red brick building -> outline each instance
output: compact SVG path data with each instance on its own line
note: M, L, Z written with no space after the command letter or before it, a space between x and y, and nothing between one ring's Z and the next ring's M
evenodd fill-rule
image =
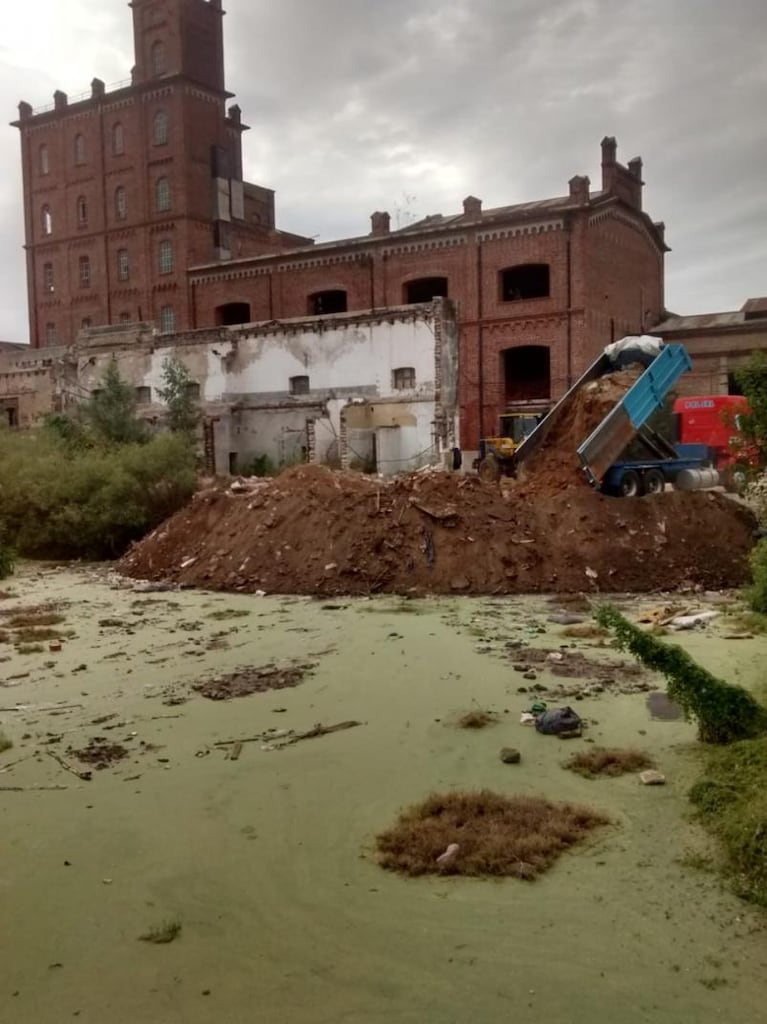
M132 0L135 61L130 80L109 90L96 78L88 95L71 101L64 92L55 92L53 106L37 111L22 101L16 123L21 135L31 345L37 347L72 343L80 328L152 319L166 332L191 327L186 268L196 263L275 250L310 241L274 231L274 192L242 181L241 136L246 129L237 106L225 107L232 95L225 90L221 0Z
M499 414L511 406L545 404L561 393L598 350L614 338L651 328L664 313L664 228L642 210L642 160L619 164L615 139L602 141L602 187L592 191L588 177L574 176L562 197L487 210L472 196L455 216L434 216L392 232L388 213L373 213L369 235L319 245L275 230L273 192L242 181L241 135L245 129L236 106L226 111L221 0L132 0L136 61L130 83L109 91L96 79L89 97L72 102L57 92L53 109L37 112L22 102L17 123L22 136L31 340L35 346L72 342L82 327L150 319L164 332L384 308L446 295L457 302L460 322L461 445L474 450L480 434L496 432Z

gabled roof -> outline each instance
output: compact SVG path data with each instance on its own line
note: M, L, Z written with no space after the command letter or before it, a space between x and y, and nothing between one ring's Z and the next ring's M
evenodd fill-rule
M662 322L653 328L653 332L661 334L677 331L695 331L724 329L755 325L767 327L767 298L748 299L740 310L682 316L671 314Z

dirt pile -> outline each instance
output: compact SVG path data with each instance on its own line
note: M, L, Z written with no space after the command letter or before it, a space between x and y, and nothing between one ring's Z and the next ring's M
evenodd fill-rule
M576 452L581 443L586 440L607 414L626 393L642 373L642 367L632 367L594 380L578 391L561 411L557 421L541 446L520 469L515 488L517 492L529 495L554 495L566 489L584 486L584 477Z
M608 499L584 484L550 496L513 495L508 502L497 486L457 474L424 471L386 481L304 465L273 479L242 486L241 493L225 486L200 492L191 503L136 546L119 562L119 570L130 577L224 590L326 595L391 593L495 593L649 591L690 583L712 588L740 585L747 577L747 555L752 543L753 518L743 507L716 492L668 493L640 499Z

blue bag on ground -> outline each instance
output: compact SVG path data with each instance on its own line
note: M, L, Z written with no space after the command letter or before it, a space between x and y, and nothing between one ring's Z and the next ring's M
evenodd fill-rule
M572 733L580 733L582 729L582 720L572 708L565 707L548 710L537 717L535 727L540 733L551 735L560 735Z

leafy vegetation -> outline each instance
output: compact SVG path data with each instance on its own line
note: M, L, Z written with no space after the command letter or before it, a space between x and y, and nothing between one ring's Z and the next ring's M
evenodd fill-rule
M183 437L164 433L143 444L73 446L47 430L23 433L6 431L0 434L0 525L20 554L33 557L113 557L184 504L194 492L196 480L193 450Z
M14 548L9 543L7 537L7 530L4 522L0 521L0 579L4 579L13 574L15 566L16 556Z
M148 425L137 416L137 399L135 389L121 378L116 359L113 357L107 367L100 386L80 408L81 416L94 441L109 445L123 445L145 442L148 438ZM65 427L60 419L61 429L67 430L72 429L70 424Z
M767 737L735 743L724 749L710 751L704 776L691 790L690 799L696 807L699 820L719 839L725 858L725 866L738 896L767 907L767 786Z
M750 556L750 561L753 583L746 593L748 604L753 612L767 615L767 539L762 538L754 547Z
M758 736L767 732L767 709L742 687L725 683L697 664L689 654L678 646L665 643L631 623L612 606L604 605L599 609L596 617L599 624L613 632L618 646L634 655L645 666L660 673L668 680L668 696L683 708L686 715L697 720L700 740L709 743L726 743Z
M760 351L753 354L749 360L735 374L736 381L748 402L751 413L740 416L740 427L743 434L758 450L761 465L767 464L767 354Z
M196 398L197 386L185 365L175 357L164 359L162 371L163 386L158 389L158 395L167 407L166 422L170 431L194 438L201 418L201 413Z

